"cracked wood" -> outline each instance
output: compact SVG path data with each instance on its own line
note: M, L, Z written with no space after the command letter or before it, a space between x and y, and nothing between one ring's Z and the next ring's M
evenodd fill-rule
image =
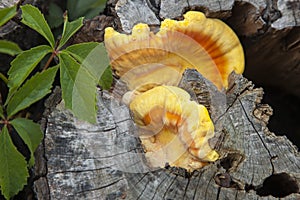
M191 174L177 168L167 167L163 169L149 170L143 156L142 150L138 138L134 136L135 128L127 107L118 103L109 93L100 93L98 104L99 108L98 122L95 126L76 120L69 111L65 110L62 104L59 104L49 116L45 141L45 146L48 170L47 177L51 199L93 199L97 198L104 199L155 199L245 199L277 199L271 196L263 198L256 193L262 186L265 179L275 174L286 173L298 184L300 180L300 163L298 153L293 145L284 137L277 137L268 131L264 123L253 116L253 111L260 103L262 96L262 90L254 88L252 84L242 77L232 74L230 82L230 88L226 95L227 103L223 113L211 110L216 122L216 130L221 137L222 141L218 143L218 151L221 155L221 159L210 165ZM188 87L196 81L201 82L203 78L193 70L189 70L184 75L182 87ZM216 180L225 177L230 181L225 186ZM284 199L293 199L300 197L297 192L289 195Z
M216 126L219 140L214 141L223 157L217 162L189 175L183 170L168 167L150 171L144 161L142 148L138 139L134 135L135 127L127 108L120 104L107 93L102 93L99 98L98 124L93 126L77 120L59 104L48 117L47 130L45 134L45 156L47 160L47 174L42 174L35 184L36 191L41 199L116 199L277 199L275 189L267 184L267 180L276 177L280 177L280 181L288 184L281 186L292 188L292 191L283 191L280 195L288 195L284 199L299 199L300 164L299 155L295 146L284 137L278 137L268 131L267 126L267 119L272 111L268 106L264 105L262 110L261 100L263 93L262 89L254 88L253 84L241 76L232 75L229 89L225 96L226 100L225 108L216 108L209 99L194 96L194 100L205 101L211 107L210 111ZM260 31L267 36L280 33L279 39L294 32L287 27L299 26L297 2L288 6L286 1L257 1L210 1L206 2L194 1L140 1L121 0L107 2L112 4L121 22L121 29L128 32L136 22L145 22L155 26L159 24L161 19L167 17L180 17L184 10L190 8L205 11L207 15L222 18L230 17L230 12L236 8L242 8L252 12L248 15L256 20L254 24L252 20L246 22L253 25L250 32L244 29L239 22L241 16L234 15L237 19L228 18L229 24L238 30L238 35L256 34ZM203 82L200 75L192 73L182 83L183 88L190 89L194 87L194 82ZM298 48L297 38L288 41L294 53ZM282 18L272 14L275 9L280 11ZM224 97L215 91L213 95ZM291 58L295 55L288 52ZM269 113L266 116L260 112ZM249 48L258 47L249 45ZM147 12L140 11L145 8ZM47 184L49 191L45 190Z

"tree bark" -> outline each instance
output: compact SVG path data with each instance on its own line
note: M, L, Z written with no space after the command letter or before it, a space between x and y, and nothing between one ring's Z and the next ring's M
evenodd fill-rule
M119 102L119 98L108 92L99 92L97 125L93 125L77 120L61 103L54 107L59 98L50 99L48 106L44 146L39 147L45 152L37 157L36 171L39 177L35 183L35 189L38 199L189 199L299 199L300 163L299 154L296 147L285 137L276 136L268 130L267 125L272 109L267 105L261 103L263 92L262 88L255 88L253 84L240 75L232 74L229 81L229 88L226 94L220 93L200 75L192 70L188 70L184 75L180 86L192 94L192 98L208 107L216 129L216 138L212 142L222 157L215 162L190 174L183 169L169 167L158 169L150 169L145 160L142 147L136 133L136 128L127 107ZM278 45L275 41L284 39L289 48L276 51L280 56L282 52L290 55L291 60L296 59L299 48L298 39L295 32L298 28L299 22L299 13L297 1L291 1L292 6L286 1L211 1L176 1L121 0L107 2L114 7L108 7L109 12L114 13L120 18L120 24L114 24L120 29L129 32L135 23L144 22L154 26L159 25L161 18L181 18L183 12L191 9L204 11L208 16L225 19L240 35L248 36L244 41L254 36L259 39L253 43L245 43L246 57L250 56L247 49L257 47L260 54L264 44L269 44L268 49ZM252 49L251 59L256 61L255 52ZM224 99L223 103L217 105L215 99ZM271 51L264 51L266 56L275 52ZM295 63L294 70L299 70L299 64ZM271 59L265 58L267 67ZM267 41L258 45L261 40ZM283 87L289 83L282 83Z

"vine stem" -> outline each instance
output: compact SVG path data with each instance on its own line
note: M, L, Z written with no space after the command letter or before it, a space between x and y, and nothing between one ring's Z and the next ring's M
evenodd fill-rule
M0 124L9 125L11 123L9 121L5 119L6 120L0 120Z
M8 82L8 80L5 76L5 75L0 72L0 79L2 79L5 83L6 85Z
M44 67L42 71L45 71L49 66L51 62L56 55L56 51L53 51L51 55L47 61L47 62Z

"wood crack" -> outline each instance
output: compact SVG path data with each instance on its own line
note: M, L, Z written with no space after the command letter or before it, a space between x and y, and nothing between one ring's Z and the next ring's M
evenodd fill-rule
M109 166L100 168L89 169L83 170L72 170L58 171L52 172L48 174L58 174L71 173L75 173L90 172L94 172L100 170L108 169L113 167L114 166L116 165L111 165L113 166Z
M208 192L208 188L212 186L211 183L211 182L214 178L215 174L211 177L210 178L208 184L206 185L205 194L205 199L210 199L206 196L209 195L210 192Z
M156 188L154 192L153 197L150 199L153 200L154 199L156 195L158 190L163 182L168 178L166 176L159 184Z
M218 187L217 195L216 200L219 200L220 197L221 187Z
M274 165L272 161L272 157L273 157L270 151L262 138L255 126L251 119L250 119L246 110L243 104L239 98L238 99L238 100L243 110L248 121L251 125L254 130L257 134L264 147L267 151L270 157L269 159L272 169L272 174L274 174Z
M173 184L177 178L178 175L175 175L175 176L168 187L167 188L165 192L164 193L163 198L164 200L170 188Z
M77 192L74 194L79 194L87 192L95 191L100 190L111 186L115 186L114 185L124 179L120 179L118 180L113 182L97 188L91 189L86 190Z
M188 178L188 181L184 190L183 199L185 199L188 187L190 182L190 178Z
M146 185L145 183L144 189L140 192L140 194L137 198L137 200L141 199L141 198L144 193L144 192L146 189L149 182L148 180Z
M228 105L224 113L221 114L215 121L215 123L219 123L217 122L224 117L233 106L235 104L239 97L243 95L244 93L252 91L249 89L251 86L252 85L247 85L246 87L237 94L235 95L234 99L230 105ZM227 93L230 93L230 89L231 90L235 88L235 84L233 84L231 88L228 89Z
M195 198L197 194L197 190L199 186L201 178L203 172L199 173L200 174L196 177L198 177L198 181L195 188L193 196L193 200L195 200Z

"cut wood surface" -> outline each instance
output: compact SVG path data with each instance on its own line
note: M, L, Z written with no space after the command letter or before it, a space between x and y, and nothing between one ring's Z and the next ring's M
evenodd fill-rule
M97 125L93 125L77 120L61 103L54 107L60 97L50 99L45 124L45 139L37 158L36 173L39 178L35 182L35 189L38 199L194 199L300 199L299 191L300 177L300 158L296 147L285 137L276 136L268 130L267 125L272 109L267 105L261 103L263 92L262 88L255 88L253 84L240 75L231 74L227 94L220 93L200 75L192 70L185 73L180 86L191 93L193 99L207 106L214 122L217 136L212 142L221 156L219 160L190 174L183 169L168 167L160 169L153 169L148 166L144 156L142 147L136 133L136 128L127 107L119 102L115 95L107 92L99 92ZM281 38L296 30L299 24L297 7L287 6L289 1L237 1L166 1L121 0L107 2L114 7L109 8L119 17L121 23L118 28L128 32L135 23L144 22L154 26L159 24L161 18L181 18L183 12L190 9L204 10L208 16L224 18L238 30L239 35L255 35L262 31L262 36L256 38L270 37L274 34ZM297 56L297 37L291 42L290 55ZM233 15L238 7L247 12L243 22L238 20L244 13ZM275 11L280 11L281 16L274 15ZM254 25L247 27L241 24L246 23ZM249 48L255 48L249 44Z
M48 181L50 199L190 199L274 199L288 195L285 199L294 199L299 198L300 160L297 150L285 137L277 137L266 128L266 123L271 112L269 106L259 104L263 94L262 89L255 89L251 83L239 75L232 75L229 89L226 95L226 108L210 109L218 137L216 143L216 147L221 156L220 160L190 174L179 168L152 169L148 167L143 155L143 151L136 134L136 130L127 106L121 104L110 94L106 92L100 92L98 104L99 108L98 123L93 125L77 120L61 103L53 110L48 119L45 141L45 155L47 162L47 172L45 181ZM195 99L203 98L199 101L208 105L214 97L202 98L208 91L213 91L211 96L223 96L208 88L214 86L205 84L202 77L194 71L187 71L180 86L189 89L194 95ZM44 191L40 182L36 182L35 186L38 192ZM44 195L41 199L47 199Z

